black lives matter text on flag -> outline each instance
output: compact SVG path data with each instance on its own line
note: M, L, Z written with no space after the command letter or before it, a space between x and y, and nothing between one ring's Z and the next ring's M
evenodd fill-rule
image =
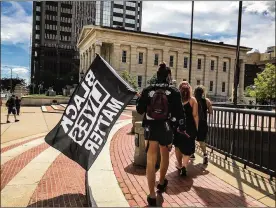
M97 55L94 60L89 69L71 97L69 102L59 123L55 127L45 138L46 142L79 164L85 169L88 170L91 166L101 151L106 142L109 133L118 118L126 106L136 93L134 89L120 77L112 67L101 57Z

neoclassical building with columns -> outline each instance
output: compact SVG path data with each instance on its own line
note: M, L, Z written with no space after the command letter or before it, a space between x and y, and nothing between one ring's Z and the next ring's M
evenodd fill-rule
M80 74L85 73L94 59L96 53L100 54L120 75L123 70L126 70L133 76L137 77L137 81L140 88L147 86L147 81L156 73L158 66L161 61L165 61L172 71L172 77L178 84L184 79L188 80L189 74L189 39L152 33L132 31L121 29L89 25L83 27L78 42L78 46L80 54ZM232 45L201 40L193 40L191 84L194 87L200 84L205 85L208 96L216 99L227 99L232 96L233 88L236 50L236 46ZM246 61L246 54L252 48L244 47L240 47L240 78L238 94L242 97L244 86L244 68Z

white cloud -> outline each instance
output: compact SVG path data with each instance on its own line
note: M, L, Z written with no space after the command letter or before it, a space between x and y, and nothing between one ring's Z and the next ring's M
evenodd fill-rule
M236 44L237 27L238 19L238 2L212 1L195 1L194 5L194 33L206 39L220 41L231 44ZM251 1L249 2L243 1L242 30L241 45L254 48L264 52L268 46L275 45L275 2L261 2ZM191 12L191 2L178 2L174 1L166 2L157 2L143 1L143 9L142 30L148 32L168 34L173 33L180 33L189 34L190 30Z
M10 78L11 76L11 68L12 70L12 77L14 78L19 77L17 78L25 79L26 81L26 83L30 83L30 71L28 67L20 66L6 65L2 65L1 68L1 77L4 78Z
M11 6L7 8L2 8L1 19L1 42L5 44L12 44L17 45L23 47L26 51L30 50L28 48L30 40L30 36L32 29L32 16L28 15L24 9L19 3L14 1L9 1L11 2L6 2L12 5Z

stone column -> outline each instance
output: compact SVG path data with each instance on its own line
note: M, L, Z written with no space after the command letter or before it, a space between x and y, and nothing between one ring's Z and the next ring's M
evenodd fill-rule
M79 64L80 68L79 69L79 74L82 70L83 66L83 57L81 53L80 58L80 66Z
M98 41L95 43L95 53L97 53L97 54L101 55L101 52L102 42Z
M169 50L167 48L163 48L163 55L162 53L163 60L159 60L162 61L166 62L167 66L169 66Z
M239 82L239 86L238 90L239 94L239 99L243 99L244 95L244 79L245 67L245 63L243 59L240 59L240 67Z
M92 63L95 57L95 48L93 44L91 47L91 61Z
M130 64L129 73L133 73L132 72L136 74L136 66L138 62L137 57L137 46L131 46L130 57Z
M121 49L120 44L114 43L113 44L113 50L111 56L111 65L114 69L119 70L120 70L121 58Z
M217 96L218 87L220 86L221 87L222 85L223 84L218 82L219 81L221 82L221 80L218 80L218 73L221 69L222 71L223 63L223 58L224 57L220 56L217 58L217 62L216 75L216 81L215 92L215 96Z
M234 86L234 82L235 66L235 57L231 57L229 69L229 84L228 89L229 87L229 96L231 96L232 101L233 99L233 94Z
M207 71L211 69L209 68L210 64L210 56L206 55L205 55L204 59L204 63L202 78L202 85L204 85L204 86L208 84L207 79L206 81L206 77L209 77L208 74L209 71Z
M152 75L154 74L153 69L154 63L154 59L153 48L147 48L146 61L146 67L144 81L145 79L145 86L147 85L147 81L151 79ZM155 66L156 68L158 67L156 66Z
M85 73L86 70L86 52L84 52L83 55L83 69Z

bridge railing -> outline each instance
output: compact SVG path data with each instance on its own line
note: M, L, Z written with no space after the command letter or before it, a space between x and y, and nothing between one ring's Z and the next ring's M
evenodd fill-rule
M207 143L210 148L217 151L242 163L243 163L246 168L247 165L268 174L272 177L276 177L276 164L275 160L276 156L276 113L273 111L267 111L235 108L219 107L213 106L213 114L208 116L209 133Z

